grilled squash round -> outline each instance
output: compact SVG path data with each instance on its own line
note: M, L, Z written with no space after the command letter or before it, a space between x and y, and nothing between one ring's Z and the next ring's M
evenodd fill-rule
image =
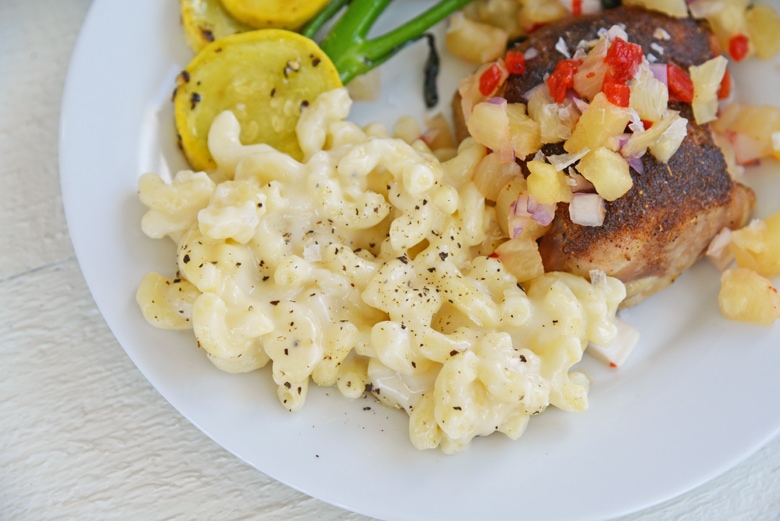
M216 167L207 145L208 132L214 117L226 110L232 111L241 125L240 141L244 144L266 143L298 159L302 156L295 130L301 111L321 93L342 86L338 72L331 61L315 42L294 32L278 29L263 29L227 36L212 43L201 50L178 77L174 100L174 114L179 143L190 165L196 170L210 170Z
M193 51L197 52L213 41L228 35L251 30L251 27L236 20L225 10L220 0L180 0L181 23L187 44Z
M256 28L270 28L299 29L312 18L327 4L329 0L221 0L225 8L235 19Z

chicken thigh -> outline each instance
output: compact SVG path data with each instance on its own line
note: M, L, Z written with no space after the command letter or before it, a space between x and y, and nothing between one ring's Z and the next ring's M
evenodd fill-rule
M550 230L538 240L545 271L563 271L586 276L593 270L600 270L625 282L628 296L622 305L631 306L670 284L702 256L713 237L724 227L737 228L747 223L755 203L755 195L751 189L732 179L722 149L715 143L708 125L696 125L690 104L672 101L668 106L687 119L687 136L667 163L660 162L648 153L641 157L642 168L630 168L633 186L624 196L607 203L604 221L601 226L582 226L571 222L567 203L559 203ZM534 48L522 74L510 74L500 94L510 102L526 102L525 95L545 80L563 57L561 49L575 49L579 42L597 39L600 31L618 25L624 28L631 42L639 44L646 55L651 55L660 63L671 63L686 71L690 65L698 65L719 54L715 41L705 26L692 19L673 19L661 14L635 8L617 8L595 15L574 17L539 28L512 49L524 52ZM543 152L548 155L564 152L562 143L545 145Z

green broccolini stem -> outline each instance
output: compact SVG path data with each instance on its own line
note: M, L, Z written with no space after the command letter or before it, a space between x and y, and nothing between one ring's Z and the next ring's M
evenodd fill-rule
M369 71L392 57L406 45L419 39L431 27L453 12L474 0L442 0L432 7L415 18L391 31L372 39L366 37L375 22L392 0L334 0L304 29L303 34L310 37L343 7L348 4L347 9L321 42L320 47L330 58L339 72L342 82L346 84L357 76Z
M301 34L307 38L314 39L318 31L346 5L350 3L350 0L331 0L314 18L307 23L305 27L301 30Z

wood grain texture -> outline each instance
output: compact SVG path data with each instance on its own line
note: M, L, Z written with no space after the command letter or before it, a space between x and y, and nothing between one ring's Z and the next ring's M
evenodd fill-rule
M275 481L229 454L190 424L151 387L117 343L96 308L77 265L64 222L57 168L58 114L62 88L71 51L89 4L87 0L3 0L0 4L0 32L5 46L0 56L0 189L0 429L0 520L142 519L277 520L369 520L304 495ZM706 520L780 520L780 439L775 439L751 458L707 484L656 507L624 517L621 521L647 521L661 519Z

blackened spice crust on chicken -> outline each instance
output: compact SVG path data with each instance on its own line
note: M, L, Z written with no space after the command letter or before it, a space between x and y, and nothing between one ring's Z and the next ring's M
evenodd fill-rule
M560 38L573 50L580 42L598 39L600 31L608 29L614 25L624 25L630 42L640 45L646 54L653 54L661 62L671 62L685 69L692 65L698 65L719 54L717 42L704 24L690 18L679 19L639 8L620 7L597 14L569 18L540 27L527 38L515 45L513 49L524 51L532 47L538 51L538 56L526 62L525 72L521 75L511 75L506 84L504 97L510 102L524 102L523 95L530 89L544 81L546 75L552 72L558 61L565 57L555 48ZM660 39L656 36L658 29L664 29L669 39ZM664 50L664 54L660 56L655 47L660 45Z
M559 202L551 228L538 242L546 271L565 271L585 276L592 270L601 270L626 282L628 295L623 305L631 306L670 284L702 256L712 238L724 227L737 228L747 223L755 203L755 194L747 187L732 179L722 152L713 139L708 125L696 125L690 103L670 102L669 107L688 120L687 136L667 163L658 162L649 152L642 156L642 173L630 168L633 186L624 196L606 204L606 214L602 226L582 226L571 222L567 204ZM630 42L639 44L646 55L651 54L661 63L671 63L685 70L692 65L700 65L720 53L714 39L704 25L691 19L678 19L636 8L618 8L595 15L572 18L540 28L512 49L524 52L532 48L539 54L526 61L524 74L510 74L500 94L510 103L527 101L524 97L530 90L542 83L564 56L559 49L561 38L572 52L580 42L597 39L600 32L616 24L624 27ZM563 143L545 145L542 151L546 155L563 154Z

